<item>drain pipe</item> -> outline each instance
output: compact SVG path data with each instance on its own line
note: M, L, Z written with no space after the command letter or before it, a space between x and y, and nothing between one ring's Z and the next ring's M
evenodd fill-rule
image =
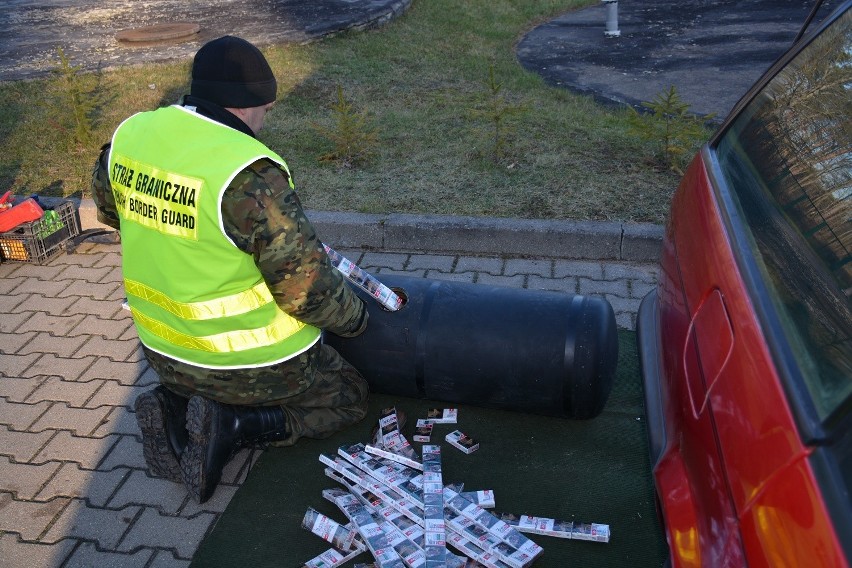
M618 0L601 0L606 6L606 26L604 34L607 37L619 37L621 33L618 27Z

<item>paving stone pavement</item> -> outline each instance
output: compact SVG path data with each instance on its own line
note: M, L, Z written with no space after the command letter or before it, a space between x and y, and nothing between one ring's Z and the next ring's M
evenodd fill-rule
M132 409L136 396L158 381L145 361L128 312L120 308L123 296L119 245L83 245L76 255L61 254L43 266L8 262L0 264L0 501L0 566L186 566L260 453L244 450L227 466L222 487L211 500L199 507L180 485L148 476L141 451L141 438Z
M259 456L259 452L242 451L227 467L222 483L212 499L202 505L194 504L181 485L149 476L142 457L141 438L132 409L135 397L158 381L144 359L129 313L121 308L123 294L120 265L120 245L84 243L72 254L61 253L44 265L8 262L0 264L0 533L0 566L102 566L186 567ZM339 248L342 253L375 275L398 274L467 282L603 296L614 306L619 326L632 329L640 299L657 281L657 266L650 262L520 257Z

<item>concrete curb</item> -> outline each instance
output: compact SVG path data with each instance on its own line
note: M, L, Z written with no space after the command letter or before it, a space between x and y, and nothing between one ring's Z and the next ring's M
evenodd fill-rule
M395 252L462 253L477 256L515 256L545 258L655 262L659 259L664 228L654 224L556 220L535 220L433 215L391 214L364 214L352 212L309 211L308 215L328 244L334 248ZM97 221L95 204L91 199L78 200L82 230L105 227Z

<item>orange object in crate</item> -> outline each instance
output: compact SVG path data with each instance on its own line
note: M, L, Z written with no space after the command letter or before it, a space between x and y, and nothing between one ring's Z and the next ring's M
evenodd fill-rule
M5 232L13 229L23 223L40 219L43 215L43 210L34 199L28 198L22 202L7 209L0 211L0 232ZM3 196L3 200L8 199L9 192Z
M80 233L79 217L75 213L74 204L69 200L62 200L51 210L46 210L41 218L34 221L23 223L6 232L0 232L0 261L4 262L8 261L23 262L41 264L60 252L65 242Z

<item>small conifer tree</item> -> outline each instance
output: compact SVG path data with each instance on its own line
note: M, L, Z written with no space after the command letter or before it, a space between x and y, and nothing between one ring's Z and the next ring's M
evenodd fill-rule
M96 102L92 92L85 89L79 74L79 66L72 65L71 61L62 48L58 46L57 50L60 62L59 67L53 71L59 76L61 85L61 92L69 110L73 121L73 139L79 147L85 148L91 146L93 139L93 122L92 117L96 109Z
M655 158L665 167L682 175L686 160L693 155L698 146L706 140L708 132L704 125L716 115L712 114L699 116L689 112L690 105L681 99L674 85L657 94L652 102L643 102L642 106L651 112L641 113L631 107L631 114L629 124L632 131L645 140L652 141L656 146Z
M521 114L526 111L526 105L512 103L503 90L502 83L497 81L494 67L491 63L488 70L488 77L484 84L486 93L475 103L471 113L474 118L482 119L488 123L488 128L491 151L491 156L494 162L498 163L506 157L508 143L511 130L507 122L510 117Z
M346 100L342 87L338 84L336 102L331 107L335 124L330 128L317 123L311 124L319 133L333 144L333 149L319 157L320 162L333 162L344 168L351 169L364 165L374 158L378 141L378 133L371 123L367 111L357 111L352 103Z

